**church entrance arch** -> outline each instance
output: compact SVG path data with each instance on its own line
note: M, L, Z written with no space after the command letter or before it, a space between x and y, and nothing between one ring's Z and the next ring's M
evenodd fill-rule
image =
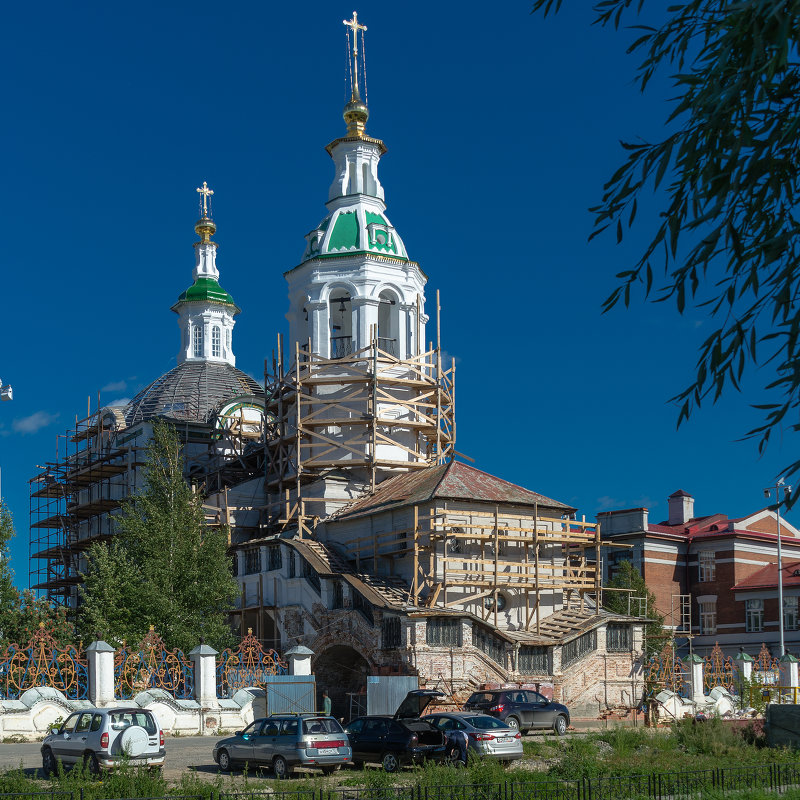
M322 692L327 690L332 703L332 715L337 718L343 718L346 723L351 717L351 694L357 695L361 702L363 710L359 713L366 713L366 698L367 676L370 672L370 664L356 649L346 645L333 645L315 657L313 668L318 698L317 709L323 709ZM352 716L357 716L359 712L355 702Z

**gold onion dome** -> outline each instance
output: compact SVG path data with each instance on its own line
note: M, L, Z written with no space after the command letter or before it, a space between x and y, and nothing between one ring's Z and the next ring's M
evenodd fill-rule
M366 123L369 117L369 112L367 107L358 96L354 96L348 104L344 107L343 118L347 125L347 131L349 136L360 138L364 136Z

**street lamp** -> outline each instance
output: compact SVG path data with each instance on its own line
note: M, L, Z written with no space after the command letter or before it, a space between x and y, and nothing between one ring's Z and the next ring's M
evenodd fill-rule
M770 499L774 489L776 501L777 531L778 584L778 607L780 643L779 642L780 656L785 655L784 634L783 586L781 538L780 507L781 501L780 492L783 488L784 495L784 499L788 498L792 490L791 486L785 484L785 480L782 476L773 487L764 488L764 494L765 498Z
M2 379L0 379L0 400L5 401L11 401L13 398L13 390L11 384L3 384Z

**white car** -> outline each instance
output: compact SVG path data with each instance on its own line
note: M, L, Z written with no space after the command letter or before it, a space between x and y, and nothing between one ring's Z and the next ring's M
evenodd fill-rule
M56 772L58 760L66 766L84 762L92 774L99 774L101 770L113 768L123 762L157 768L163 766L165 759L164 734L152 712L136 707L113 707L109 708L89 708L71 714L61 726L44 739L41 748L43 769L46 775Z
M466 764L469 755L489 757L505 762L520 758L523 754L522 736L517 729L509 726L492 716L470 712L449 712L430 715L422 718L444 731L450 744L458 746L458 755L452 754L451 761L454 756Z

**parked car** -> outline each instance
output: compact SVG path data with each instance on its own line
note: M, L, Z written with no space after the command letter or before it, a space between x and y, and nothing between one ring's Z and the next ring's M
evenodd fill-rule
M393 716L383 715L362 716L349 722L345 728L353 750L353 764L362 766L365 762L381 764L386 772L395 772L404 764L417 763L427 759L444 760L449 749L445 733L420 716L433 699L445 696L442 692L435 690L414 690L408 694Z
M493 716L506 723L509 727L518 729L523 732L533 729L553 729L557 735L564 735L570 723L570 715L566 706L549 700L538 692L529 690L506 689L504 690L486 690L473 693L464 705L464 710L483 713Z
M92 774L99 774L101 770L113 768L123 761L153 767L162 767L165 761L164 734L152 712L140 708L113 707L109 708L90 708L71 714L57 729L46 736L41 745L43 771L49 775L56 771L58 760L66 765L80 763L85 763Z
M352 752L348 738L338 721L331 717L313 714L276 714L265 718L257 719L243 730L217 742L213 749L213 758L223 772L227 772L237 765L257 765L271 768L276 778L281 779L288 777L296 770L310 771L319 770L328 775L343 765L351 762Z
M429 715L422 718L444 731L449 742L458 747L457 758L466 764L469 755L484 756L506 762L523 757L522 736L518 729L509 726L492 716L470 712L448 712ZM451 749L452 757L457 755Z

